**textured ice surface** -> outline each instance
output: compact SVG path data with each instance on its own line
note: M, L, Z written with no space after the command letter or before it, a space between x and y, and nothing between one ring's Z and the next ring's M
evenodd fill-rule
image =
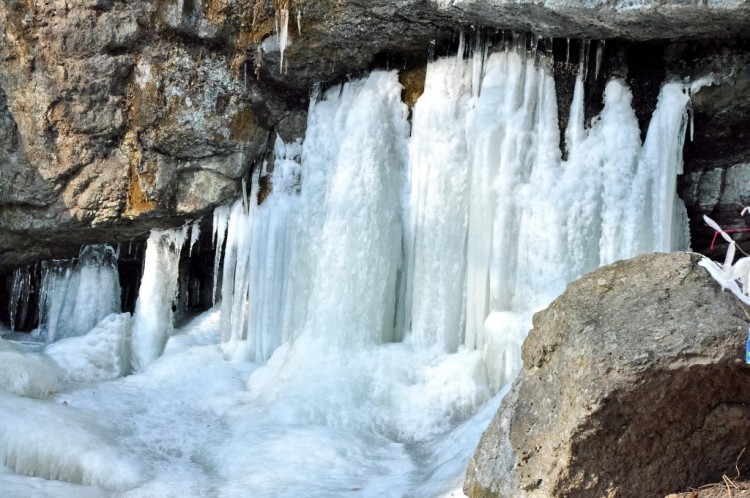
M4 413L0 420L0 460L5 466L19 474L81 484L94 484L106 489L127 489L137 484L141 477L139 469L133 460L120 449L113 446L112 426L105 420L106 427L85 411L53 401L34 400L0 393L0 413Z
M143 273L133 320L131 339L131 366L134 371L138 371L146 367L161 354L166 342L173 330L173 306L177 301L178 281L178 266L181 250L187 236L187 225L181 229L169 230L153 230L147 242Z
M43 266L43 278L39 308L41 327L49 343L65 338L84 335L90 330L103 318L111 313L120 313L120 287L115 252L110 245L89 245L82 248L78 259L74 261L56 261L46 262Z
M42 355L30 352L23 346L0 339L0 390L19 396L38 398L45 398L57 390L59 371L54 363Z
M84 336L66 338L47 346L44 352L63 370L64 379L79 382L91 382L114 379L124 375L129 371L129 335L131 323L130 313L108 315Z

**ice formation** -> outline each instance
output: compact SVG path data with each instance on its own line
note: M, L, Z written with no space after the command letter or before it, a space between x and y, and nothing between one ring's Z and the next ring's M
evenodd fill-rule
M27 314L29 311L29 300L31 291L32 271L28 266L16 268L13 273L9 301L9 314L11 330L14 330L17 325L26 322Z
M43 261L41 265L21 267L14 270L9 303L10 324L12 330L16 325L26 323L29 313L35 313L39 326L38 334L50 343L63 338L83 335L105 316L111 313L120 311L120 287L117 269L117 257L113 248L108 245L88 245L82 247L78 258L69 260L59 260ZM30 297L33 292L37 295L36 309L31 309L32 303ZM32 289L34 280L37 275L41 281L38 289Z
M131 321L129 313L108 315L86 334L82 336L66 338L47 346L44 351L64 372L63 377L67 380L79 382L91 382L116 379L126 374L130 370L129 357L129 336Z
M39 464L40 471L28 472L16 456L5 456L5 463L19 472L58 478L127 490L123 496L179 495L332 497L358 493L363 496L443 497L460 486L462 472L480 434L520 366L520 347L535 311L547 305L572 280L600 265L643 252L687 248L685 211L675 194L675 179L681 168L689 96L683 83L665 84L643 145L626 83L616 79L607 82L602 113L587 126L583 109L588 47L584 45L562 154L554 80L547 55L527 51L525 37L508 40L504 49L489 54L485 44L466 57L467 43L462 37L459 55L428 64L424 93L415 105L410 126L396 71L377 71L313 97L304 143L276 141L273 161L254 173L248 195L214 213L214 301L221 286L221 304L179 331L173 329L172 307L177 293L177 267L187 230L153 231L148 242L143 279L132 323L131 362L135 375L78 389L67 385L55 400L68 399L110 426L81 434L73 455L98 433L107 446L116 440L145 465L142 473L117 455L111 455L121 471L113 484L100 475L97 462ZM85 336L46 348L70 379L115 378L123 373L127 315L111 315ZM34 439L20 460L29 461L47 450ZM47 403L52 426L66 421ZM79 437L80 422L71 422L72 437ZM62 458L56 445L50 458ZM75 421L88 416L75 411Z
M290 13L288 8L283 8L278 12L276 14L279 19L277 19L278 26L278 38L280 57L280 63L279 67L281 73L284 69L284 54L289 42L288 29Z
M181 229L167 230L152 230L147 243L143 273L134 315L131 337L131 365L134 372L145 368L160 355L167 340L173 333L173 307L176 303L178 287L178 267L181 250L187 238L187 225Z
M214 209L213 218L213 231L212 239L215 252L213 272L212 304L216 304L219 279L220 267L222 259L224 243L229 220L230 208L225 206Z
M46 398L58 389L58 384L59 371L54 363L44 356L26 351L22 346L0 339L0 390L18 396L38 398Z
M113 446L105 428L99 423L75 408L42 401L16 397L0 392L0 413L4 413L0 420L0 462L18 474L90 485L94 484L103 488L116 490L133 487L140 479L140 473L135 463Z
M287 144L277 138L275 150L276 160L273 173L263 172L264 176L270 176L275 194L269 197L262 205L258 205L258 176L254 184L250 199L246 201L238 200L232 207L225 255L222 294L222 332L226 343L224 348L227 355L236 360L265 361L282 342L282 310L285 294L284 272L288 263L291 246L291 209L295 202L299 170L300 143Z
M456 57L430 63L424 93L415 106L410 139L402 102L388 93L393 73L373 73L370 77L333 90L312 105L301 161L288 163L282 146L277 145L278 166L273 175L275 188L264 204L257 207L257 186L246 205L238 201L230 217L224 277L223 332L231 356L243 341L256 341L241 357L263 362L277 346L306 334L325 340L327 347L350 351L354 346L404 340L416 347L446 354L466 348L491 351L485 358L489 383L495 391L511 379L521 364L518 353L533 313L546 305L572 280L601 265L644 252L688 248L685 211L675 193L676 175L680 173L688 97L684 84L665 84L643 146L628 87L619 79L607 83L603 111L588 129L583 122L584 63L577 81L566 136L567 159L563 160L558 141L557 99L549 60L529 55L523 39L511 43L508 49L485 58L481 49L471 58ZM300 192L288 187L302 177Z
M43 279L39 306L40 324L49 343L65 338L83 335L93 328L100 320L111 313L120 313L120 286L117 268L117 260L114 249L108 245L89 245L82 248L78 259L74 261L53 261L43 265Z
M265 436L284 448L288 432L272 425L337 427L341 440L366 431L374 444L423 444L450 429L513 378L520 367L520 348L534 312L548 304L570 281L600 265L643 252L687 248L684 211L674 191L686 123L686 95L683 84L665 85L643 146L628 87L616 78L606 85L603 112L586 128L583 115L583 66L577 82L566 137L567 159L562 159L554 82L549 61L528 55L520 41L504 52L434 61L428 66L425 92L415 106L410 138L395 73L379 72L329 91L311 104L307 133L301 156L292 158L278 141L272 193L258 206L256 186L247 201L235 204L229 222L223 292L222 323L226 350L234 357L268 362L247 381L251 402L233 415L234 441L249 441L257 427L270 427ZM261 298L283 313L257 323L249 318ZM337 449L305 432L296 434L312 455L324 446L336 455ZM243 454L234 463L249 470L261 464L254 455ZM232 443L217 451L216 462L241 451ZM252 338L271 336L271 348L260 354ZM234 485L263 488L263 481L248 478ZM268 261L269 245L284 247L275 251L276 265ZM395 458L401 450L397 445L388 450Z

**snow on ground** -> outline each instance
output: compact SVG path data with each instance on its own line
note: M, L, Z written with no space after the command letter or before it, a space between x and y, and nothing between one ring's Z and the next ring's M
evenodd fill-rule
M298 413L282 421L274 411L254 408L246 383L259 364L225 361L219 345L219 312L218 307L195 318L170 339L164 354L141 373L109 381L81 383L67 381L48 400L34 400L0 393L0 407L8 414L0 423L5 467L0 466L0 487L7 496L40 497L260 497L304 496L309 497L363 496L368 497L461 497L462 472L480 434L497 407L503 393L490 400L477 414L450 432L420 443L404 443L350 424L301 423ZM275 407L284 410L285 402Z

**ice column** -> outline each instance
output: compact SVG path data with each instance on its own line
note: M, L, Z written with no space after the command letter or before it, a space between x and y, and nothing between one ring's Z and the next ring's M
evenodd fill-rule
M643 252L687 248L685 211L675 194L676 176L681 171L687 92L683 85L665 85L642 147L631 93L623 81L615 79L606 84L603 111L586 128L583 113L585 64L577 80L565 135L567 160L561 158L556 95L550 60L527 53L525 39L516 36L507 49L470 65L483 67L469 79L463 58L436 61L428 66L425 92L415 107L410 148L409 192L405 210L406 288L402 295L410 339L423 346L434 345L450 353L461 347L486 350L487 371L495 390L511 379L520 366L520 346L531 324L531 316L564 290L566 283L599 266Z
M180 229L164 230L152 230L147 243L143 274L134 316L131 343L132 349L131 364L134 371L143 370L160 355L167 340L173 333L173 307L176 303L178 288L178 272L180 253L187 236L187 226Z
M280 58L280 72L283 72L284 66L284 54L289 42L289 33L288 29L289 21L289 12L288 8L282 8L276 15L281 19L277 19L280 25L278 34Z
M517 272L527 270L515 265L518 235L521 228L520 210L530 200L518 190L529 182L533 165L552 174L559 159L559 149L551 131L557 127L556 108L553 79L543 60L536 66L532 58L527 58L523 44L516 44L513 49L491 55L487 62L480 94L468 125L470 173L468 251L466 345L470 348L484 347L484 322L491 310L511 311ZM544 175L540 171L535 177L543 179Z
M233 206L230 218L224 269L222 295L222 330L224 334L224 350L226 355L236 360L265 361L282 342L282 309L286 294L287 269L291 250L292 222L299 179L299 156L302 148L299 142L287 144L277 137L273 173L265 171L255 176L250 196L246 206L241 199ZM260 175L271 179L272 191L262 204L258 205Z
M409 195L406 209L405 240L407 258L404 300L405 313L411 317L411 339L422 347L435 347L447 352L455 352L462 341L464 313L464 292L468 206L468 180L467 145L465 127L471 94L471 66L460 56L438 60L428 66L424 92L413 110L413 130L409 151Z
M225 238L229 221L230 211L230 206L219 206L214 210L213 217L213 235L212 239L215 252L214 258L213 277L212 303L216 305L219 277L219 273Z
M395 308L396 280L401 258L402 224L402 181L406 165L408 127L406 106L400 101L401 87L395 73L377 71L364 80L352 82L331 90L321 100L311 103L307 134L303 147L302 176L298 219L290 271L290 297L285 313L285 333L291 337L306 333L333 348L342 349L392 340Z
M638 166L630 201L632 208L629 219L627 246L631 253L654 251L669 251L676 247L686 250L689 246L689 232L687 228L687 213L683 202L676 195L676 176L682 173L683 162L682 153L688 121L687 106L689 102L688 86L681 83L669 83L662 88L638 162Z
M32 272L30 266L23 266L15 269L13 273L9 298L9 310L11 330L15 330L16 324L23 324L26 320L29 306L29 302L32 286Z

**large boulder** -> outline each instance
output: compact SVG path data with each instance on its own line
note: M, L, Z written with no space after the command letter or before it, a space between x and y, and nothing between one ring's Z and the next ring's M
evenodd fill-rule
M720 480L723 474L736 475L735 464L743 476L750 472L750 458L737 459L750 439L750 371L736 364L735 360L743 357L748 317L742 305L730 294L722 290L697 263L699 255L676 253L646 255L604 267L571 284L563 295L534 317L534 326L523 346L523 369L483 437L468 468L465 492L470 497L576 497L653 497Z

